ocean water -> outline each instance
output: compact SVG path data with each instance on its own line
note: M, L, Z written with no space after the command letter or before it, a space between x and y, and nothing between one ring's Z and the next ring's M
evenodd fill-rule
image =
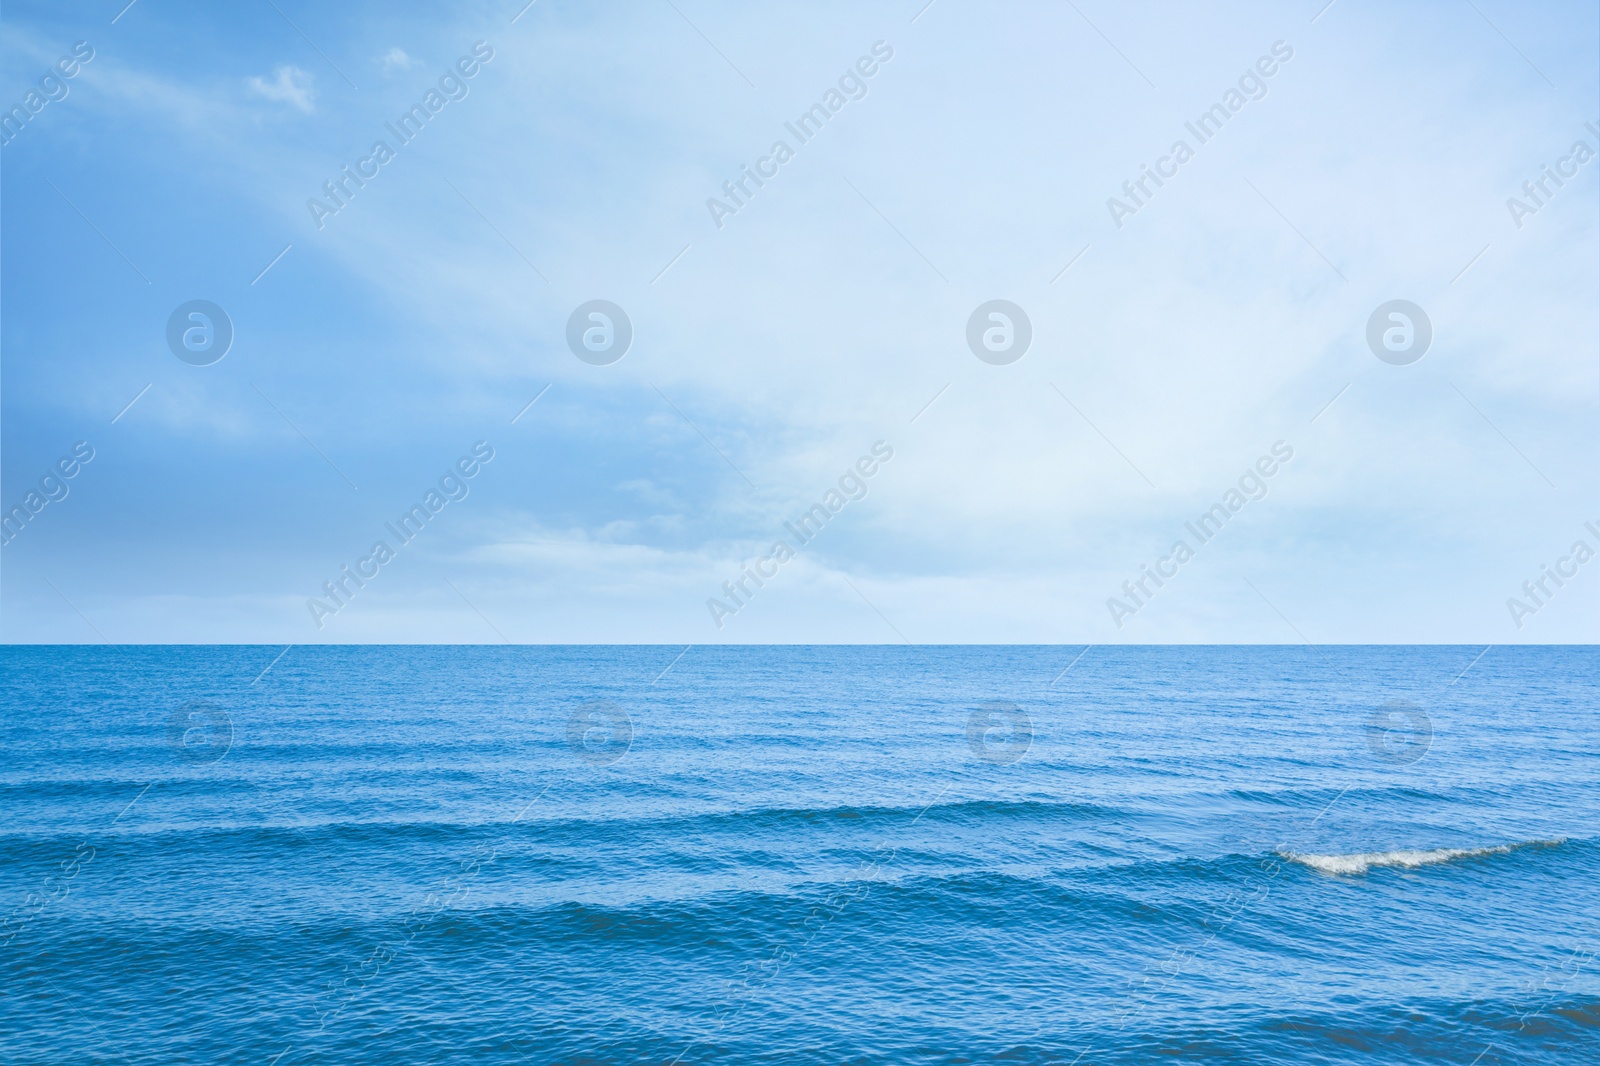
M1600 1048L1600 656L1593 648L1369 647L11 647L0 650L0 1062L31 1063L941 1064L972 1063L1597 1063Z

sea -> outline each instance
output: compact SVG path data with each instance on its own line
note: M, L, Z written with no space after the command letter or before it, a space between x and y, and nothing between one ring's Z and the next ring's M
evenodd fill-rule
M1594 647L1076 646L8 646L0 660L0 1063L20 1064L849 1064L1325 1063L1600 1064L1600 655Z

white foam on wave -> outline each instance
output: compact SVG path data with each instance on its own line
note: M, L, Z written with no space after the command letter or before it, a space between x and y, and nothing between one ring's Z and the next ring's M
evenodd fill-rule
M1564 838L1529 841L1489 847L1466 849L1399 850L1345 854L1306 854L1285 851L1284 857L1327 874L1338 875L1364 874L1374 867L1392 867L1412 868L1464 859L1507 853L1525 847L1555 847L1567 842Z

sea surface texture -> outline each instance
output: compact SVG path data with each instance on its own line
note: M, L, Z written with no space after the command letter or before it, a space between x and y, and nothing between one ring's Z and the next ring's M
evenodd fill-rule
M1327 1063L1600 1064L1600 655L1593 648L1371 647L291 647L12 647L0 650L0 1060L7 1064L588 1064Z

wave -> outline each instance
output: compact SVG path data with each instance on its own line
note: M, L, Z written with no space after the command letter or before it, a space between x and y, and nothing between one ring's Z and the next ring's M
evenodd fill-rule
M1508 853L1524 848L1535 847L1555 847L1567 843L1567 837L1545 840L1535 840L1495 846L1466 849L1445 848L1422 850L1397 850L1344 854L1318 854L1287 852L1282 853L1284 857L1327 874L1338 875L1364 874L1374 867L1390 867L1415 868L1428 865Z
M533 806L519 819L479 816L469 820L408 816L408 811L396 811L394 817L349 818L340 810L330 810L319 818L314 811L293 822L272 820L272 816L297 813L288 800L271 800L252 810L267 817L261 822L166 824L120 831L121 835L240 837L323 836L391 840L408 836L439 839L515 833L550 840L552 834L579 833L591 841L598 834L670 833L677 839L692 839L694 833L725 832L753 833L807 826L835 829L842 825L893 825L906 822L985 824L988 820L1085 821L1132 816L1127 808L1107 804L1025 799L1017 800L970 800L910 805L834 804L634 812L581 816L563 812L545 817ZM0 829L0 849L9 843L36 840L54 841L73 834L47 830L11 832Z

